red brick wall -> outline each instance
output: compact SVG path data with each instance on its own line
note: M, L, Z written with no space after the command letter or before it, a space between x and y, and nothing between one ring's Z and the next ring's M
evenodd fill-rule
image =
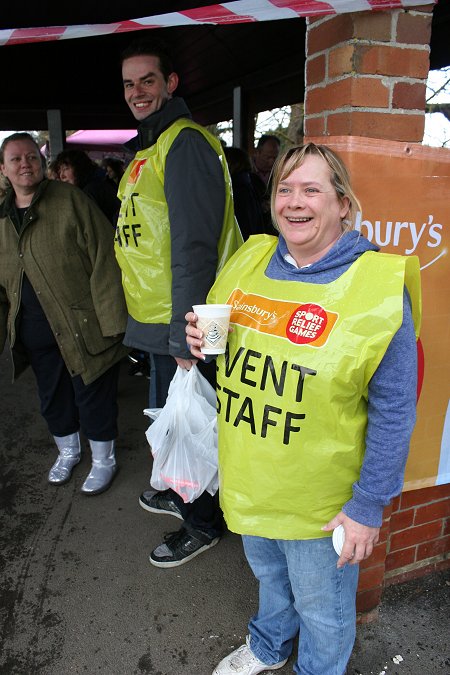
M423 489L405 492L394 500L393 505L386 510L379 544L375 547L373 555L360 566L360 580L358 589L357 606L361 621L367 621L376 616L376 608L380 600L384 586L401 582L450 566L450 485L442 485Z
M432 13L432 6L382 12L360 12L308 19L306 50L305 135L311 137L335 135L349 135L412 142L422 142L425 119L425 85L429 68L429 47Z
M329 135L358 136L412 142L422 142L425 116L425 92L429 66L429 47L431 32L432 5L402 10L354 13L307 19L306 60L305 137L323 137L323 143ZM405 492L386 510L380 540L371 557L361 565L357 602L360 621L369 621L375 617L384 587L450 565L450 485Z

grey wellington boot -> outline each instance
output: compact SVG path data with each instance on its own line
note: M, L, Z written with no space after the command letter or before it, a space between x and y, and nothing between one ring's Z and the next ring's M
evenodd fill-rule
M96 495L108 489L117 471L117 466L115 458L115 441L95 441L89 440L92 453L92 468L81 488L81 492L87 495Z
M61 485L67 482L70 478L74 467L80 462L81 455L79 432L62 437L53 436L59 451L58 458L50 470L48 476L48 482L54 485Z

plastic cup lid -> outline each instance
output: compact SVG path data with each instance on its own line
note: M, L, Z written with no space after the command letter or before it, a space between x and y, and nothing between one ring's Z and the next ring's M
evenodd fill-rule
M231 305L225 304L204 304L202 305L192 305L193 309L197 316L205 318L208 317L216 318L221 317L225 317L229 318L232 309Z
M340 557L345 539L345 533L343 525L341 524L333 530L332 540L335 551Z

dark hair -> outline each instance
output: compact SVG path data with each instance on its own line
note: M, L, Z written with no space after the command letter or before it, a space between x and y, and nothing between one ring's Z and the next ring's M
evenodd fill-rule
M228 146L224 148L224 152L229 168L231 174L237 173L245 171L250 172L251 170L251 164L250 159L248 155L243 149L233 146L229 147Z
M62 164L66 164L72 167L76 186L83 187L88 180L89 180L96 169L96 165L84 151L80 150L64 150L58 154L55 160L55 169L58 173Z
M120 62L122 65L124 61L135 56L153 56L158 58L160 69L165 81L168 82L170 74L174 72L174 68L172 60L167 47L161 40L140 37L136 39L122 51L120 58Z
M50 173L54 176L58 177L59 166L57 161L58 160L54 159L53 160L48 162L47 168L47 172L50 177Z
M110 167L119 179L123 175L124 171L124 166L123 162L119 159L111 157L105 157L102 161L103 168Z
M46 166L45 159L42 154L40 150L39 146L37 142L32 135L26 132L17 132L5 138L1 144L0 149L0 162L4 164L4 151L7 145L11 142L25 140L32 142L36 148L41 158L43 168L47 167Z
M265 135L262 135L258 140L256 148L259 149L263 146L269 141L273 141L277 143L278 147L280 147L281 143L279 138L274 135L269 134Z

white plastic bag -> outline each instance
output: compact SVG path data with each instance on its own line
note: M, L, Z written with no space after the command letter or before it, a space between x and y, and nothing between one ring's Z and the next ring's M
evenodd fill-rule
M153 457L153 465L150 483L154 489L163 490L170 488L179 494L185 503L195 501L205 490L214 495L218 488L216 392L194 365L189 371L178 367L169 387L168 397L163 408L144 410L144 414L154 420L147 430L146 435Z

